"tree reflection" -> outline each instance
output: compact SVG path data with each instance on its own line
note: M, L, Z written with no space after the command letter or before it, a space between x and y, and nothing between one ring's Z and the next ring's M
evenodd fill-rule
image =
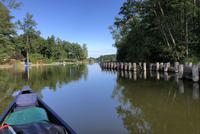
M144 134L159 133L166 134L171 133L169 134L184 133L192 133L196 134L200 133L199 126L200 122L199 117L200 119L200 105L199 101L196 101L199 96L199 89L198 84L194 85L192 91L192 83L184 83L184 93L179 91L180 84L176 83L176 81L168 81L162 80L156 81L151 79L143 80L140 79L136 81L128 79L118 77L116 85L113 91L113 98L117 100L119 104L116 108L116 112L122 120L125 128L129 131L130 134Z
M125 90L123 86L116 86L114 92L113 91L113 96L114 98L119 100L120 104L116 109L118 115L122 118L124 125L131 134L151 134L152 132L150 124L145 120L145 117L143 112L141 108L134 106L130 99L125 97L123 93L124 93L124 89Z
M39 92L46 87L49 89L54 91L58 89L57 87L61 87L64 83L65 84L69 83L73 81L77 81L80 79L87 79L87 73L88 75L87 66L83 64L80 65L76 65L60 66L51 66L37 67L33 67L27 70L18 70L8 69L0 70L0 113L6 108L13 99L12 94L15 91L19 90L23 87L25 86L29 86L35 92L41 93Z

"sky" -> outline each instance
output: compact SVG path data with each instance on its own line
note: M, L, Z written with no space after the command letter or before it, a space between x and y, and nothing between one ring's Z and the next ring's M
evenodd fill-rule
M114 19L118 14L120 8L124 0L17 0L22 2L22 6L18 9L12 11L12 15L16 17L13 21L21 19L25 16L26 13L30 13L34 15L34 20L38 23L37 30L40 30L42 37L46 38L49 36L53 35L67 41L80 43L81 44L86 43L88 48L88 53L89 57L96 57L107 54L112 54L116 53L116 48L113 47L114 41L108 27L112 25L114 21Z

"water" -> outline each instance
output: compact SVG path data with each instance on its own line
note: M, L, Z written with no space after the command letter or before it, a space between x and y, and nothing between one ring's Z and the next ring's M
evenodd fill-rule
M121 72L101 70L97 63L93 65L77 65L42 67L32 67L27 73L23 70L13 71L15 70L0 70L0 111L1 113L9 104L13 99L12 94L14 93L24 86L28 85L41 96L44 101L53 109L79 134L160 134L200 134L200 110L199 85L191 82L178 80L176 75L171 74L149 73L139 73L135 74L131 72Z

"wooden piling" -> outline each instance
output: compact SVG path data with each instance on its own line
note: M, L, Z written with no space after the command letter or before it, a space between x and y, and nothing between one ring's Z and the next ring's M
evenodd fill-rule
M136 63L133 63L133 71L136 72L137 71L137 67Z
M109 62L109 67L107 68L111 69L111 62Z
M143 70L146 71L146 63L144 61L143 66Z
M164 66L164 63L162 61L160 64L160 70L163 70Z
M128 66L128 70L131 71L132 69L132 63L129 62Z
M168 72L168 63L165 63L164 66L164 72Z
M116 70L116 62L113 62L113 70Z
M107 62L105 62L105 69L107 69Z
M109 70L110 69L112 69L112 62L110 62Z
M140 69L142 69L142 63L140 61L139 64Z
M179 69L179 64L180 63L176 62L174 64L174 69L175 73L178 73Z
M120 70L120 63L118 62L117 61L116 66L117 70Z
M126 72L128 68L127 63L124 63L124 69Z
M124 69L124 65L122 61L120 64L120 70L123 70Z
M152 71L153 69L153 63L150 63L149 66L149 70Z
M115 66L115 62L113 62L113 68L111 69L115 70L116 69Z
M123 73L122 71L122 75L129 76L129 78L131 78L131 74L129 74L127 75L125 71L131 71L137 72L139 68L140 69L142 70L146 73L145 71L150 70L150 75L152 72L153 71L157 71L157 78L158 80L160 79L160 75L158 73L161 70L165 72L163 73L173 72L177 73L175 75L178 82L178 79L182 79L184 76L184 79L191 79L195 82L197 82L200 80L199 73L200 64L196 65L194 65L191 67L189 67L193 64L191 62L189 66L188 64L186 65L180 64L177 62L176 62L173 64L175 65L170 67L170 63L164 63L164 65L161 61L161 63L157 62L156 64L151 63L150 62L149 67L147 70L147 66L146 62L141 63L140 61L139 66L135 63L130 63L132 62L127 63L121 62L102 62L98 65L104 70L117 70L124 71ZM142 74L144 74L143 78L144 77L147 75L143 73ZM142 77L142 75L141 74L141 79Z
M156 71L159 71L159 68L160 66L158 61L156 64Z
M182 79L183 77L184 70L184 66L185 65L181 64L180 63L178 71L179 73L179 78Z

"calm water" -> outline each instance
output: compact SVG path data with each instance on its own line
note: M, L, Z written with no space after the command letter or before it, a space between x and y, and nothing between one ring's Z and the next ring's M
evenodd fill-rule
M93 65L77 65L31 68L27 74L22 69L21 71L7 70L0 70L0 109L1 113L13 99L12 94L24 86L28 85L41 96L44 101L53 109L79 134L200 134L200 110L199 85L184 81L178 80L175 75L152 73L139 73L135 74L130 72L118 72L101 70L97 63Z

